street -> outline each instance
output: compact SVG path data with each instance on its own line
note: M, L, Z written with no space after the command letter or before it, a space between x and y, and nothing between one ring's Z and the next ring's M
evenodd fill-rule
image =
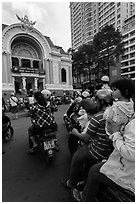
M63 119L63 115L67 109L68 105L60 105L58 111L54 113L55 118L58 125L57 139L60 147L60 151L56 153L54 160L52 164L47 164L42 154L40 153L33 155L27 155L25 151L29 148L28 143L28 137L27 128L31 125L30 118L25 116L24 117L20 117L16 120L11 119L12 125L14 129L14 135L12 139L9 143L3 144L3 150L6 153L2 155L2 201L5 202L72 202L71 193L62 186L61 180L69 175L69 168L71 157L68 148L67 143L68 135Z

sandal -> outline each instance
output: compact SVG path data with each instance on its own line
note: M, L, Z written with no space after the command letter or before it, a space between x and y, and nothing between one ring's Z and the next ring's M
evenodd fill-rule
M66 180L61 181L62 185L69 190L73 190L75 188L69 184L69 179L64 179Z
M79 202L82 202L82 192L77 190L78 189L74 189L72 192L73 196L74 199Z

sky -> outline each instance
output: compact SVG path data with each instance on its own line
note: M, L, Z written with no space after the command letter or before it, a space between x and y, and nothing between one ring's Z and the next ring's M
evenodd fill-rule
M61 46L66 52L71 46L71 38L70 17L70 13L69 2L51 2L53 1L45 2L18 2L13 1L9 2L2 2L2 23L8 25L15 24L13 23L17 23L21 22L17 19L16 14L20 17L25 17L23 16L27 15L30 21L36 21L36 23L33 27L40 31L43 35L50 37L50 38L55 46L56 45Z

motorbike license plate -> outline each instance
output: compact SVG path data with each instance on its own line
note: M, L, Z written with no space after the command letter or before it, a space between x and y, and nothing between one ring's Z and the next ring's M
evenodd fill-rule
M44 144L44 150L47 150L55 148L55 145L54 140L49 140L51 141L45 141Z

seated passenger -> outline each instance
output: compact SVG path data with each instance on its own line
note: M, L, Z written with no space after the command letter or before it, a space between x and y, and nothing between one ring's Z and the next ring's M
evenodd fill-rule
M122 135L122 131L127 123L129 122L132 117L134 113L134 104L132 100L130 100L132 96L135 92L135 88L134 84L132 80L127 78L120 79L115 81L111 84L112 91L113 89L112 95L115 101L112 106L107 109L104 113L104 118L106 121L106 130L107 134L111 135L109 132L109 130L113 124L113 122L118 123L116 124L121 125L121 133Z
M85 132L80 133L75 129L72 130L72 134L85 141L84 145L77 150L74 154L72 158L70 170L70 176L68 180L63 182L63 184L68 188L72 188L70 189L76 188L77 184L80 180L81 168L84 164L90 164L91 166L103 160L103 159L107 159L112 152L113 151L113 147L112 142L106 134L105 129L105 121L103 118L103 114L105 110L109 105L112 99L109 91L99 90L96 95L97 103L98 107L100 111L91 118L90 123L85 134Z
M104 184L113 187L113 188L124 189L130 190L131 192L135 193L135 117L133 117L130 121L125 127L124 131L123 136L121 135L120 130L121 126L119 125L118 127L117 123L113 123L113 125L111 129L111 137L114 147L114 149L112 153L109 157L107 161L96 164L90 168L88 176L87 182L82 192L78 191L77 189L73 190L73 194L74 198L78 201L89 202L97 202L96 197L99 192L100 188L101 185Z

